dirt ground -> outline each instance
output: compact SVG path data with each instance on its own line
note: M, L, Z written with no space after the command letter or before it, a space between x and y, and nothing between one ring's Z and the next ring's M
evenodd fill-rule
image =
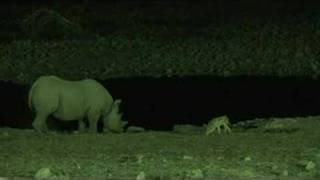
M102 133L97 134L52 132L48 134L39 134L30 129L0 128L0 177L15 178L13 177L60 179L70 179L82 177L104 179L135 179L139 180L152 179L190 179L241 178L246 179L250 178L289 179L320 178L320 117L295 117L297 128L293 131L287 131L283 130L267 131L262 127L249 128L242 126L232 126L232 133L226 134L211 134L207 136L201 127L196 131L185 132L181 131L160 131L128 132L120 134Z

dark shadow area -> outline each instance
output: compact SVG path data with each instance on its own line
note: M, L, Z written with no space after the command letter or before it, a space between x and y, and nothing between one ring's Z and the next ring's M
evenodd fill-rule
M320 91L319 80L315 80L304 78L285 78L263 77L233 77L227 78L217 77L201 76L199 77L169 78L140 78L110 79L106 81L100 81L109 91L115 99L122 98L121 110L124 114L124 119L129 121L129 125L141 126L147 129L160 130L170 130L174 124L187 124L201 125L208 122L212 117L228 114L232 123L259 117L289 117L316 115L320 115ZM7 126L17 128L31 128L33 113L27 108L27 96L30 86L21 86L6 82L0 82L1 99L0 126ZM67 123L50 119L49 124L59 129L69 128L73 129L77 127L76 122Z
M5 126L17 128L31 128L32 119L32 115L28 108L27 103L27 96L29 88L29 86L23 86L10 82L6 82L0 81L0 97L1 101L0 108L0 126Z
M206 123L213 117L228 114L232 123L259 117L270 117L275 116L280 117L318 115L320 111L320 90L319 81L305 78L286 78L264 77L232 77L228 78L216 77L202 76L200 77L168 78L162 78L156 79L152 78L130 79L119 79L109 80L104 84L116 98L120 98L123 100L122 109L125 113L124 118L128 119L130 124L137 125L153 129L168 129L172 128L173 124L179 124L188 123L198 125Z

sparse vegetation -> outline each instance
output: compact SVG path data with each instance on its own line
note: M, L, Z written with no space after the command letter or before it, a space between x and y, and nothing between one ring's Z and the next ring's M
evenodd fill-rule
M319 74L319 41L320 37L319 30L318 14L310 10L309 14L300 14L295 17L281 16L276 19L266 18L257 19L248 17L223 21L213 15L211 20L203 14L196 17L177 11L176 13L163 11L163 16L147 16L145 9L138 9L122 14L108 6L109 11L103 11L109 15L103 15L98 12L91 14L79 5L68 10L62 7L51 10L36 9L21 16L27 19L15 23L26 24L24 29L31 34L22 38L17 34L14 40L0 44L0 80L11 80L23 83L30 83L40 75L53 73L68 78L80 79L87 77L103 79L114 77L151 76L157 77L162 76L206 75L229 76L245 75L266 76L304 76L317 78ZM81 34L78 38L59 38L69 36L63 33L77 33L80 26L88 32L86 35ZM48 38L30 38L34 36L42 36L43 32L51 40L43 41ZM194 24L194 18L208 23ZM55 28L47 28L51 22ZM59 30L53 33L48 31Z
M265 132L261 130L235 131L229 134L204 136L205 128L202 133L179 133L150 131L137 133L111 134L63 134L59 133L44 135L35 134L32 130L25 130L1 128L0 138L1 142L0 151L0 175L7 177L24 177L45 176L66 178L71 177L91 177L118 178L124 177L129 178L141 177L141 171L146 178L196 178L200 179L218 177L235 177L244 179L250 177L298 177L303 178L320 177L319 171L320 147L317 142L320 137L320 117L307 117L303 118L295 118L301 128L297 131L288 133Z

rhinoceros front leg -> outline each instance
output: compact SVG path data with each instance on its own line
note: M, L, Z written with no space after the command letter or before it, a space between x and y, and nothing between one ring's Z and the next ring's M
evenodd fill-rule
M97 131L97 127L98 121L100 117L100 113L93 111L89 111L88 115L89 127L89 133L96 133Z
M82 133L85 132L86 128L86 125L83 119L81 119L80 121L79 119L78 130L81 134Z
M48 128L46 123L47 117L50 115L43 113L37 113L36 117L33 122L32 125L34 129L38 132L47 132L48 130Z

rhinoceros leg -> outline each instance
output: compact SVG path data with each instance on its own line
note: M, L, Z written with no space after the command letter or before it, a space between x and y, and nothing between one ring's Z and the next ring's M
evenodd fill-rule
M100 117L100 113L97 111L95 111L89 110L88 115L89 127L89 131L90 133L94 133L97 132L97 127L98 121Z
M50 114L38 113L37 113L36 117L33 122L32 125L34 129L38 132L46 132L48 130L46 122L47 118L49 115Z
M79 119L78 131L81 133L85 132L86 126L85 122L84 122L82 118L80 121Z

